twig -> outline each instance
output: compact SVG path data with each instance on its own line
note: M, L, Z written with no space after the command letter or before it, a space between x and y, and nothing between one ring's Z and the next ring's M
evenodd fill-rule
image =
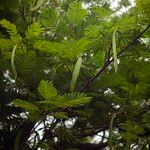
M35 11L33 11L31 16L31 20L30 24L32 24L34 20ZM38 1L39 0L35 0L34 5L35 7L36 5Z
M87 82L89 78L87 77L82 68L81 67L81 72L85 78L86 80Z
M116 116L116 113L114 113L111 118L110 120L109 131L109 142L108 140L109 148L111 150L113 150L113 140L112 142L113 138L113 126L114 120Z

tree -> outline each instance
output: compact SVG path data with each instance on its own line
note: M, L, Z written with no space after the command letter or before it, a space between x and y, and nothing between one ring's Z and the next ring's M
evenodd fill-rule
M149 10L150 2L147 0L136 0L134 5L128 0L121 0L116 8L112 8L110 0L67 0L60 1L58 0L14 0L2 0L0 3L0 19L0 113L0 149L5 150L9 150L52 149L64 150L75 149L95 150L104 149L116 150L123 149L149 149L150 138L150 114L149 110L150 102L150 66L149 62L150 52L150 15ZM129 8L126 12L119 13L123 7Z

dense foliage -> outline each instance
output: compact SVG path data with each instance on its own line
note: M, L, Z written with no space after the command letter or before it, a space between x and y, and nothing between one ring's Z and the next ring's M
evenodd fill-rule
M117 150L129 149L146 150L150 149L150 78L150 0L135 0L134 3L129 0L120 0L117 7L113 8L111 0L1 0L0 3L0 150L34 150L38 149L49 150L69 150L73 149L96 150L104 149Z

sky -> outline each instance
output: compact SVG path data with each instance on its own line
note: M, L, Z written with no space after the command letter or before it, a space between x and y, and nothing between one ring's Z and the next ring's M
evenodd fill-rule
M135 1L134 0L130 0L131 4L132 5L127 7L123 7L115 14L120 15L125 12L127 11L134 6L135 6ZM116 9L114 8L118 7L118 5L121 0L110 0L111 4L111 7L109 8Z

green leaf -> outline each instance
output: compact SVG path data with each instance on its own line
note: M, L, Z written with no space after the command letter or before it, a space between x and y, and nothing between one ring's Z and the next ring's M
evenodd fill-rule
M12 53L13 52L2 52L1 55L4 59L10 60Z
M94 38L98 37L98 36L100 32L100 27L96 25L89 25L85 30L84 35L85 33L85 36L92 38Z
M67 101L63 104L61 105L64 105L66 107L74 107L84 105L90 102L91 98L90 97L86 97L85 95L80 94L77 98L73 99L71 99Z
M138 11L147 16L149 20L150 16L150 8L149 10L150 6L150 1L148 0L136 0L137 8L138 6ZM145 18L145 17L144 16L144 18Z
M84 105L89 102L90 102L91 98L92 97L87 97L86 95L81 93L79 94L75 94L75 98L74 95L72 98L72 93L67 95L62 96L58 95L57 97L52 98L48 100L41 101L38 103L44 104L46 106L54 106L56 108L61 108L74 107L82 105Z
M31 51L21 53L20 55L20 53L18 54L17 52L15 61L18 73L18 74L21 73L23 75L29 74L33 72L33 70L36 66L37 62L37 58L35 52L31 50Z
M118 30L115 30L112 37L112 45L113 53L114 63L115 73L116 73L118 68L117 57L116 44L116 40L115 35L116 37L116 31Z
M49 54L59 55L59 53L61 53L63 49L63 44L61 43L55 42L43 41L45 40L41 41L37 41L34 45L34 49L35 48L41 51L51 53Z
M110 15L110 10L109 10L104 7L102 7L98 5L99 6L95 6L93 10L94 13L96 18L99 20L106 21L107 17L108 19Z
M12 71L15 79L15 81L17 77L17 73L16 68L14 63L15 61L15 54L17 46L15 45L12 52L11 57L11 65Z
M36 111L38 111L38 107L34 104L26 101L25 100L15 99L15 101L14 99L12 103L14 103L12 104L18 107L22 108L28 111L33 111L31 112Z
M17 32L16 26L8 21L4 19L0 21L0 25L5 28L6 28L8 33L10 34L10 38L14 45L19 44L20 43L22 38L21 37Z
M90 42L87 40L83 38L82 38L78 40L77 41L73 39L68 40L61 42L55 42L43 41L39 41L35 42L34 47L35 48L41 51L46 52L47 52L54 55L61 56L61 57L71 59L76 57L80 55L85 51L87 46Z
M36 6L32 7L30 10L30 11L34 11L41 7L44 1L45 0L38 0Z
M72 2L69 7L67 14L69 21L74 25L76 25L83 21L83 19L85 19L86 18L88 14L87 10L83 9L82 7L82 3L80 2Z
M80 70L82 62L82 57L79 57L75 65L74 70L72 76L72 78L70 86L70 91L74 91L77 80Z
M2 51L6 51L10 49L12 46L11 40L7 39L0 39L0 48Z
M64 57L73 58L74 58L81 55L83 52L87 50L86 48L89 43L90 43L87 39L83 38L82 38L78 40L73 39L67 40L63 42L64 46L64 50L62 51L65 51L61 54L66 56Z
M93 57L91 58L92 62L94 62L97 66L101 67L103 65L105 57L105 55L104 51L97 51L99 52L95 53Z
M60 119L64 118L62 119L68 119L67 113L65 112L57 112L53 114L52 114L55 118Z
M65 143L65 142L70 143L75 143L79 142L78 138L72 133L72 131L61 126L60 126L56 128L55 131L56 135L59 139Z
M42 80L40 83L39 88L38 86L38 90L41 96L46 100L51 99L53 97L57 96L57 90L54 88L52 83L51 82Z
M40 18L40 23L41 21L42 25L50 28L51 33L53 33L57 27L56 25L59 18L59 16L58 18L59 13L56 9L50 8L42 10L42 14L40 16L41 20Z
M34 22L36 23L31 24L28 29L28 31L26 37L28 40L32 42L33 41L37 39L39 39L40 35L43 31L43 30L38 22Z

